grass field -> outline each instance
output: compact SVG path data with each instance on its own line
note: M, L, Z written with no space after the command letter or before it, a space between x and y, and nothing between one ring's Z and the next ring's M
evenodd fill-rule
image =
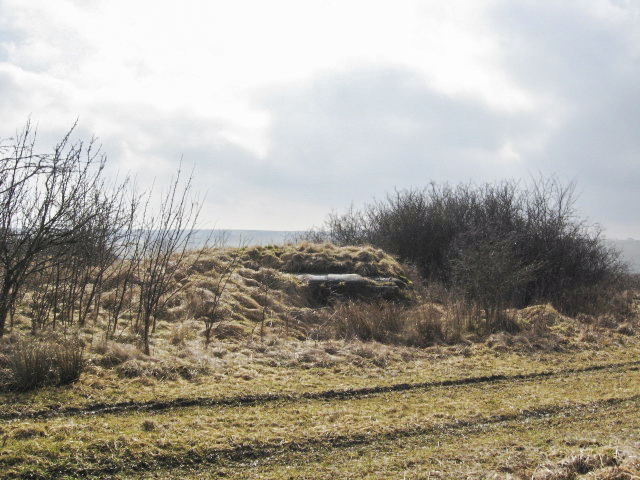
M0 451L0 471L4 478L207 478L221 476L248 478L571 478L584 473L596 478L637 478L640 472L640 343L636 337L611 333L601 342L579 349L522 354L515 351L497 351L484 344L416 349L368 343L276 341L244 344L226 370L191 381L144 376L127 379L99 366L89 367L79 382L67 387L47 387L32 393L1 394L2 444ZM297 350L300 361L281 366L265 360L275 358L270 352Z
M564 316L548 304L505 312L517 328L513 333L488 331L468 317L462 325L457 303L435 304L426 290L415 292L410 304L353 301L320 307L306 301L304 286L289 273L310 270L374 272L378 276L402 276L401 266L377 249L303 244L297 247L257 247L245 251L224 249L209 257L199 257L173 304L158 319L148 356L140 351L140 333L131 315L121 319L117 333L105 334L105 313L96 312L93 323L31 333L29 302L19 307L14 330L0 341L0 382L10 379L8 367L31 351L54 352L45 358L73 366L73 357L60 356L67 351L84 353L80 377L68 385L49 381L36 386L5 383L0 395L0 478L505 478L568 479L575 478L640 479L640 297L632 290L621 292L622 309L599 315ZM202 321L194 311L192 293L210 285L236 251L243 255L225 290L225 321L216 321L210 345L205 340ZM361 341L365 334L385 342ZM21 370L30 378L33 363Z

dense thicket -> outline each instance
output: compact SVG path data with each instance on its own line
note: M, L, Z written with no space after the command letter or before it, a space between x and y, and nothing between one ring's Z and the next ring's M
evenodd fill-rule
M578 216L575 209L575 183L564 184L556 178L542 178L525 185L511 180L481 185L463 184L453 187L446 184L432 184L425 188L397 191L358 210L352 207L344 213L329 214L324 231L330 241L339 244L372 244L398 256L401 260L415 265L426 280L439 282L482 305L488 316L507 305L522 306L541 301L550 301L567 311L589 308L595 289L617 280L625 270L617 251L606 246L600 229Z

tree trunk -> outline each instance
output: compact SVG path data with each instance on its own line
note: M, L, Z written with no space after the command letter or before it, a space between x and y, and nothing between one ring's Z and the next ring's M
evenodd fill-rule
M145 313L144 322L144 327L143 338L144 348L143 350L145 355L150 355L149 335L150 331L151 321L150 315L146 314Z
M7 291L3 291L0 295L0 338L4 336L6 320L9 314L11 305L10 304L10 293ZM7 288L2 290L8 290Z
M211 333L213 324L212 322L210 323L206 323L205 328L205 349L206 347L207 349L210 344Z

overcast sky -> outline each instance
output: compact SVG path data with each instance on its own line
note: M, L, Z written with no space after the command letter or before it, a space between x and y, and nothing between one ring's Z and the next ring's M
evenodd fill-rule
M334 0L180 0L0 0L0 138L10 137L30 118L38 124L40 145L45 151L79 118L78 136L98 136L109 159L109 169L136 173L140 182L166 182L180 162L195 167L195 188L207 194L203 217L211 227L238 229L300 230L321 224L329 211L360 205L395 188L420 187L431 182L480 182L548 175L578 182L580 214L604 226L610 238L640 237L640 3L636 0L486 0Z

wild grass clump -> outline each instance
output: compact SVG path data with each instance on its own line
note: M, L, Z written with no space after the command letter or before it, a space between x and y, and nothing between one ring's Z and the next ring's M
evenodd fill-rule
M424 347L438 343L445 343L460 338L462 332L458 330L457 324L448 315L444 307L436 304L425 304L413 306L408 306L386 301L371 302L359 301L348 301L337 304L332 308L324 311L326 320L322 323L321 332L316 333L318 337L340 339L345 340L376 341L382 343L420 347Z
M189 359L185 360L180 358L164 358L160 360L152 359L131 359L117 366L115 370L118 375L123 378L154 378L158 380L168 380L173 381L181 379L192 381L203 375L207 375L211 373L211 368L204 359Z
M53 348L52 367L55 373L56 385L63 385L71 383L78 380L85 366L84 349L83 343L76 339L60 342Z
M133 345L109 340L97 344L92 351L100 355L93 359L94 363L103 367L114 367L131 360L137 360L143 358L144 354L137 348Z
M5 383L3 387L8 390L26 391L47 385L63 385L71 383L77 380L85 367L84 346L82 342L77 339L64 339L56 342L49 340L47 341L35 338L20 337L5 346L2 358L3 368L5 375Z
M318 340L373 341L385 344L424 348L435 345L475 342L484 343L494 350L511 349L524 351L541 350L549 351L570 348L580 348L586 343L600 342L615 335L616 340L636 334L640 318L637 314L624 316L620 314L609 313L597 315L580 314L576 317L571 317L560 312L551 304L535 305L521 309L507 309L499 313L499 323L495 319L488 319L484 309L476 303L459 300L452 296L444 302L429 302L422 297L421 302L410 305L383 301L372 302L352 300L334 304L319 311L319 317L309 332L309 337Z
M326 242L314 243L304 241L297 244L290 244L279 246L260 246L244 249L241 261L244 267L253 269L264 268L269 268L289 273L337 274L342 273L355 273L367 277L392 277L405 279L406 275L404 268L390 255L381 249L368 245L338 245Z
M169 329L169 341L172 345L177 346L185 345L189 341L197 338L199 330L199 325L194 321L190 321L182 319L180 322L176 322L171 325Z
M356 338L365 341L373 340L383 343L395 343L402 330L404 320L401 307L393 303L385 302L368 303L364 302L349 301L337 305L331 314L331 327L336 338L349 339Z
M613 454L607 453L594 453L580 452L564 459L556 465L552 465L540 468L536 470L531 478L535 480L567 480L577 478L582 475L593 474L591 478L608 479L625 479L636 478L636 474L640 472L637 468L637 457L627 456L621 452ZM621 468L624 461L624 468Z
M421 347L425 347L437 342L448 340L459 337L457 330L454 325L448 326L445 317L446 314L443 308L434 304L424 304L410 310L408 324L405 328L404 343L410 346Z

